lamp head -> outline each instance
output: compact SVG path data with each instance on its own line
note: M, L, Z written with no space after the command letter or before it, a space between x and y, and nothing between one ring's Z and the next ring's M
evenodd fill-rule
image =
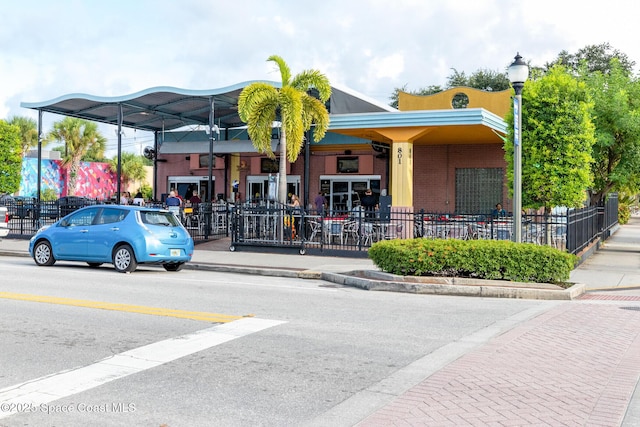
M508 68L508 77L512 85L520 84L524 84L528 77L529 73L529 68L525 62L523 61L521 56L517 53L512 64Z

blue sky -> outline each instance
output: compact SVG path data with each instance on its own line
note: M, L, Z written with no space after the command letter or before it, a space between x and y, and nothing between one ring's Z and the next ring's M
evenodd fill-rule
M631 11L636 9L631 0L615 0L605 3L588 0L578 3L560 0L347 0L299 1L283 0L83 0L21 0L2 2L4 19L0 30L0 119L15 115L37 117L34 111L20 108L20 102L46 101L68 93L84 93L102 96L125 95L155 86L171 86L189 89L213 89L249 80L279 80L279 75L266 59L274 53L283 57L294 73L311 68L321 70L334 82L386 103L395 88L406 85L410 91L431 85L443 85L452 68L469 74L480 69L503 71L518 52L534 65L541 65L555 58L562 49L573 53L587 45L608 42L640 64L637 23ZM125 149L136 152L149 139L147 134L126 129ZM60 117L45 114L45 131ZM108 129L109 146L115 147L115 135Z

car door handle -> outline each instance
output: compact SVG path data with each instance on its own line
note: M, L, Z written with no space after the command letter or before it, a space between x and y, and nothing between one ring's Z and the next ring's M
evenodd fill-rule
M83 229L78 231L81 233L86 233L90 230L86 229Z
M119 231L119 227L113 227L109 230L114 231Z

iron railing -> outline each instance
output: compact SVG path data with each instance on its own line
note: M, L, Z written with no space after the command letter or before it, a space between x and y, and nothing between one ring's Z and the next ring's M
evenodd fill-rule
M513 220L510 216L494 218L491 214L434 213L425 211L397 210L382 212L368 212L360 210L336 211L320 215L273 202L256 200L249 203L235 205L224 203L203 203L185 206L175 212L196 242L231 236L231 248L242 245L273 247L288 247L305 252L332 254L337 251L366 254L369 247L377 241L401 238L478 239L512 239ZM548 245L577 254L599 238L606 239L617 222L618 199L616 194L611 194L603 205L570 210L560 214L538 215L523 215L522 242ZM8 209L10 237L32 236L39 227L51 223L81 207L110 201L80 198L65 198L51 202L37 202L33 199L12 198L0 200ZM167 208L160 203L148 203L148 207Z

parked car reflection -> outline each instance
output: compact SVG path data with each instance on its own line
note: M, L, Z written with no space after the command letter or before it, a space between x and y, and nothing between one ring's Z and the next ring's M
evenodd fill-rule
M112 263L118 272L133 272L139 264L162 264L167 271L179 271L192 257L194 246L191 236L174 215L167 211L136 206L108 205L96 205L79 209L51 225L41 228L30 240L29 251L38 266L51 266L57 261L83 261L96 268L104 263Z

